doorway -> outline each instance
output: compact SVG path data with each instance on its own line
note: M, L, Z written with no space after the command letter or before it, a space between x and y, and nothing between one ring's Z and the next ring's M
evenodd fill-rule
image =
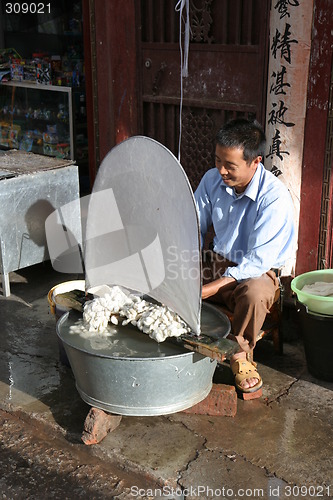
M214 165L213 146L216 133L222 124L231 118L240 117L255 118L264 125L266 96L269 17L269 0L189 0L190 34L188 76L183 80L182 136L180 150L180 161L189 178L192 188L196 188L204 172ZM136 3L137 46L139 93L138 98L139 124L142 134L155 139L165 145L177 158L179 146L180 112L180 88L179 12L175 10L175 0L141 0ZM182 38L184 38L184 22L182 22Z

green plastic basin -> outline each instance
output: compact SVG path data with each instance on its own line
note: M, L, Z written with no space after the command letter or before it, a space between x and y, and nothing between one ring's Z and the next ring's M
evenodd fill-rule
M291 283L291 288L297 295L299 301L307 306L309 310L315 313L333 316L333 296L327 297L311 294L302 290L304 286L318 282L326 282L333 283L333 269L327 269L325 270L318 270L305 273L294 278Z

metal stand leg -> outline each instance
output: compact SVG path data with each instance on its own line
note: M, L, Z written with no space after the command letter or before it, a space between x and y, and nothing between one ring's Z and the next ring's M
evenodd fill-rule
M1 274L2 284L3 291L3 295L6 297L10 296L11 293L10 290L9 274L7 273L3 274Z
M3 243L1 237L0 239L0 261L1 277L2 281L3 295L6 297L10 296L10 287L9 274L5 272L4 273L3 260L4 262L3 255Z

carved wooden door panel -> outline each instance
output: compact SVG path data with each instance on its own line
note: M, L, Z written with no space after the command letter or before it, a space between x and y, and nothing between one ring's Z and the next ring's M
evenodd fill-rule
M264 124L266 94L269 12L270 0L190 0L190 25L189 74L183 81L182 137L181 142L181 163L195 189L204 172L213 165L213 147L216 131L227 120L236 116L255 117ZM140 80L139 99L142 133L159 141L178 157L180 90L179 12L175 11L176 0L139 0L137 4L138 45L140 66Z

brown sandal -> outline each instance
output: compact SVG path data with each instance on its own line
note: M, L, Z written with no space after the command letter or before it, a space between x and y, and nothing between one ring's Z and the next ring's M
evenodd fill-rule
M256 369L257 364L254 362L249 362L248 360L239 358L230 362L230 366L235 378L235 386L238 391L244 393L252 393L258 391L262 387L263 383L261 377ZM257 378L258 382L255 386L248 388L243 388L240 383L245 379L249 378Z

